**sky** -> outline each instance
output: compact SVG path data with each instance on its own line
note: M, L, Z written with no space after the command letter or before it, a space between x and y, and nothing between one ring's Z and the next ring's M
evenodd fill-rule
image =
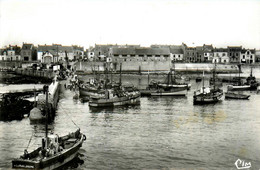
M241 45L245 48L253 48L260 49L260 0L0 0L0 48L10 44L15 45L22 45L22 43L32 43L35 45L50 44L55 43L65 45L79 45L88 48L97 44L139 44L142 46L148 46L152 44L171 44L178 45L183 42L190 46L199 46L205 44L212 44L216 47L239 46Z

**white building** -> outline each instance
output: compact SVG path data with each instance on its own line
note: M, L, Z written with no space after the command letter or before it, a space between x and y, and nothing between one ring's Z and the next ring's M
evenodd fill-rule
M228 63L230 62L230 58L229 60L227 49L220 48L216 49L215 47L213 54L213 58L212 63L216 63L214 62L221 63Z
M242 49L240 56L240 63L246 63L251 64L255 63L255 50L246 49Z

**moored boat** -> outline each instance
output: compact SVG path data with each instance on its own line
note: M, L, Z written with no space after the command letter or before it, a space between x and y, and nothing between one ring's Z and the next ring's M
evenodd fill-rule
M228 92L225 93L225 98L228 99L249 99L250 95L249 95L238 93L228 91Z
M80 132L80 129L72 133L67 134L69 135L59 137L57 134L48 134L48 123L46 120L45 125L45 138L42 139L42 146L36 149L29 153L26 148L24 151L24 154L18 158L12 160L12 168L25 169L58 169L72 160L78 155L79 148L81 147L83 142L86 138L86 136ZM46 106L47 108L48 98L48 87L44 88L46 95ZM46 114L47 120L49 115L49 114L46 108Z
M19 158L12 160L12 168L25 169L57 169L68 163L76 157L78 153L78 151L82 145L83 141L87 138L79 131L81 130L76 130L78 131L68 134L69 135L59 137L58 135L50 134L47 139L43 139L42 146L29 153L25 150L24 154Z
M89 106L93 107L97 107L118 106L129 105L140 104L140 92L138 91L129 92L125 91L124 90L120 91L113 89L107 89L104 97L95 97L97 98L90 97Z
M200 90L194 91L193 99L193 103L194 105L199 104L205 104L216 103L221 100L221 99L223 95L223 90L216 87L215 82L215 76L216 62L215 65L213 72L213 88L209 87L205 87L204 84L204 71L203 74L203 84Z

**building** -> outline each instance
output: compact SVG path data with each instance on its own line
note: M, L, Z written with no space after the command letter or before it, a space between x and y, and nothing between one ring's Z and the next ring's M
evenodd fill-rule
M196 48L192 47L187 47L185 51L184 52L185 56L184 54L184 60L187 62L191 62L192 63L196 61Z
M213 53L213 58L212 63L227 63L231 62L229 60L228 53L228 49L224 48L215 48L213 51L214 55Z
M195 57L195 61L193 62L199 63L204 62L204 53L203 46L196 46L195 49L195 53L196 53Z
M9 45L9 47L5 47L5 48L0 50L0 60L3 61L20 61L21 59L20 53L21 49L20 47L16 45L14 46Z
M260 61L260 50L256 50L255 53L255 63L259 63Z
M255 63L255 48L254 50L246 49L242 49L240 55L240 63L253 64Z
M73 49L74 56L74 60L79 60L84 59L84 47L79 46L75 45L72 45Z
M33 44L31 44L23 43L23 45L21 51L21 60L26 61L31 61L36 60L36 52Z
M137 48L141 46L139 45L130 45L126 44L126 45L108 44L104 45L100 44L95 44L95 46L92 52L94 52L95 60L98 61L106 61L106 57L111 56L110 52L111 50L109 49L114 48Z
M170 61L170 49L168 48L160 48L142 47L129 47L125 48L119 47L112 47L114 48L110 48L109 53L112 59L112 61L117 62L137 61Z
M183 43L180 45L162 45L158 44L160 45L155 44L150 46L152 48L162 48L164 49L169 48L170 50L170 59L173 61L178 62L182 62L187 59L184 57L188 55L185 54L187 47L187 45Z
M211 43L211 45L205 45L204 43L203 48L203 54L204 58L200 61L208 62L212 62L213 58L213 49L214 49Z
M84 52L83 47L73 46L63 46L60 44L45 45L47 44L43 45L39 45L38 47L37 56L37 60L43 62L47 62L49 63L50 61L56 63L54 62L65 61L73 61L79 59L79 58L84 56ZM46 56L46 60L45 58Z
M177 62L183 62L184 60L184 50L182 48L176 47L170 47L170 57L172 61Z
M240 59L242 48L242 46L229 46L227 47L228 51L228 56L230 60L230 63L240 63Z

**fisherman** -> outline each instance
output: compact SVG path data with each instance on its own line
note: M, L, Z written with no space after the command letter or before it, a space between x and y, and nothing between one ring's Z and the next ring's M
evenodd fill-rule
M29 157L27 149L25 149L24 152L23 158L25 159L29 159Z

